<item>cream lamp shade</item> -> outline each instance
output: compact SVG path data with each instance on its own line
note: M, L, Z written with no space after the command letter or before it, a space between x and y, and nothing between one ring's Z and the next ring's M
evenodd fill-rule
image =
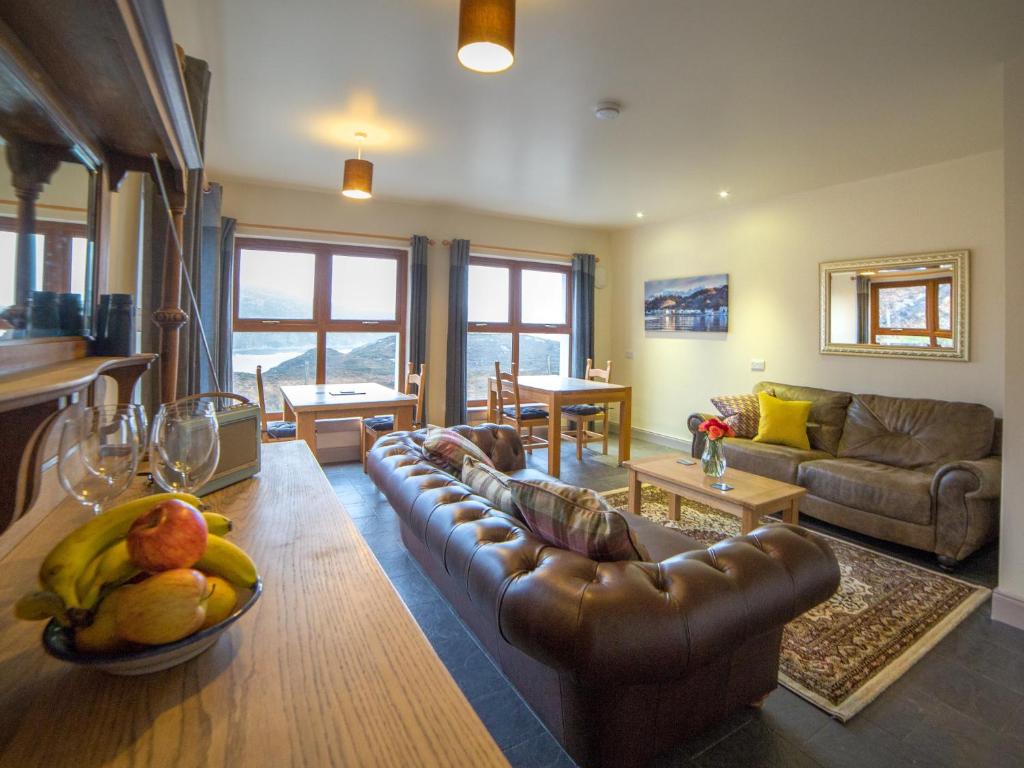
M515 0L460 0L458 59L462 65L471 70L484 73L497 73L507 69L514 63L515 17Z

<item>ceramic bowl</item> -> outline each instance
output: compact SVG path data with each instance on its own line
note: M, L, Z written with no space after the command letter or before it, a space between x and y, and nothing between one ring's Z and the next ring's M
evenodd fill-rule
M262 580L258 579L249 597L234 613L219 623L176 642L134 650L103 654L76 652L74 644L73 631L52 620L45 627L42 640L45 650L52 656L66 662L94 668L116 675L143 675L168 669L196 657L214 645L224 631L250 609L262 594Z

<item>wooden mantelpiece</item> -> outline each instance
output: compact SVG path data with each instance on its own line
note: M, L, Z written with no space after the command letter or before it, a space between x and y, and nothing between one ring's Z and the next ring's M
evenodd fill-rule
M176 668L143 677L121 678L71 666L47 656L40 646L41 623L17 622L9 607L22 592L35 589L36 568L54 542L88 517L88 511L69 503L52 512L0 562L0 668L5 672L0 696L0 763L5 766L133 766L137 768L328 766L445 766L475 768L507 766L507 762L396 593L303 441L265 445L261 474L205 498L211 507L235 521L230 538L251 553L262 574L265 589L259 602L206 653Z
M0 375L0 434L3 446L0 457L0 533L29 509L37 497L41 482L40 473L47 436L61 410L74 400L89 397L96 379L102 375L112 377L118 385L118 402L130 402L135 384L156 358L152 353L127 357L78 357L73 359L36 365ZM26 350L45 350L48 345L24 345Z

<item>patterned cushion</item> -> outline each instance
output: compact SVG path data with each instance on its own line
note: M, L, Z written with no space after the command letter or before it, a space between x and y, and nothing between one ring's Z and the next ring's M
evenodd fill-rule
M461 480L476 494L486 499L502 512L518 520L525 522L520 511L513 501L509 484L511 480L508 476L491 466L478 461L467 455L464 460Z
M634 541L626 519L594 491L569 485L556 481L526 481L510 480L513 501L532 531L553 545L574 551L589 558L600 561L640 560L646 557Z
M296 423L287 421L269 421L267 425L267 434L273 438L292 438L296 436Z
M422 445L425 457L432 463L457 478L461 477L462 464L467 455L482 463L493 466L493 462L481 449L468 439L449 429L435 429L428 433Z
M577 405L571 405L562 407L562 412L569 415L584 416L598 415L604 412L604 408L600 406L589 404L579 404Z
M520 409L520 417L523 419L548 419L549 415L547 411L543 409L534 407L526 407ZM515 419L515 409L511 405L503 409L505 415Z
M394 418L391 416L379 416L365 419L363 421L364 426L369 429L376 432L389 432L394 431Z
M723 417L724 422L734 429L736 437L750 439L757 436L760 414L757 394L742 394L712 397L711 402Z

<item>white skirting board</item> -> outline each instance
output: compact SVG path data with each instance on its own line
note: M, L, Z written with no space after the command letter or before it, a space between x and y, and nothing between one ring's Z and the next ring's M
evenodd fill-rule
M1009 594L997 588L993 591L992 606L992 619L1010 625L1024 631L1024 599Z

